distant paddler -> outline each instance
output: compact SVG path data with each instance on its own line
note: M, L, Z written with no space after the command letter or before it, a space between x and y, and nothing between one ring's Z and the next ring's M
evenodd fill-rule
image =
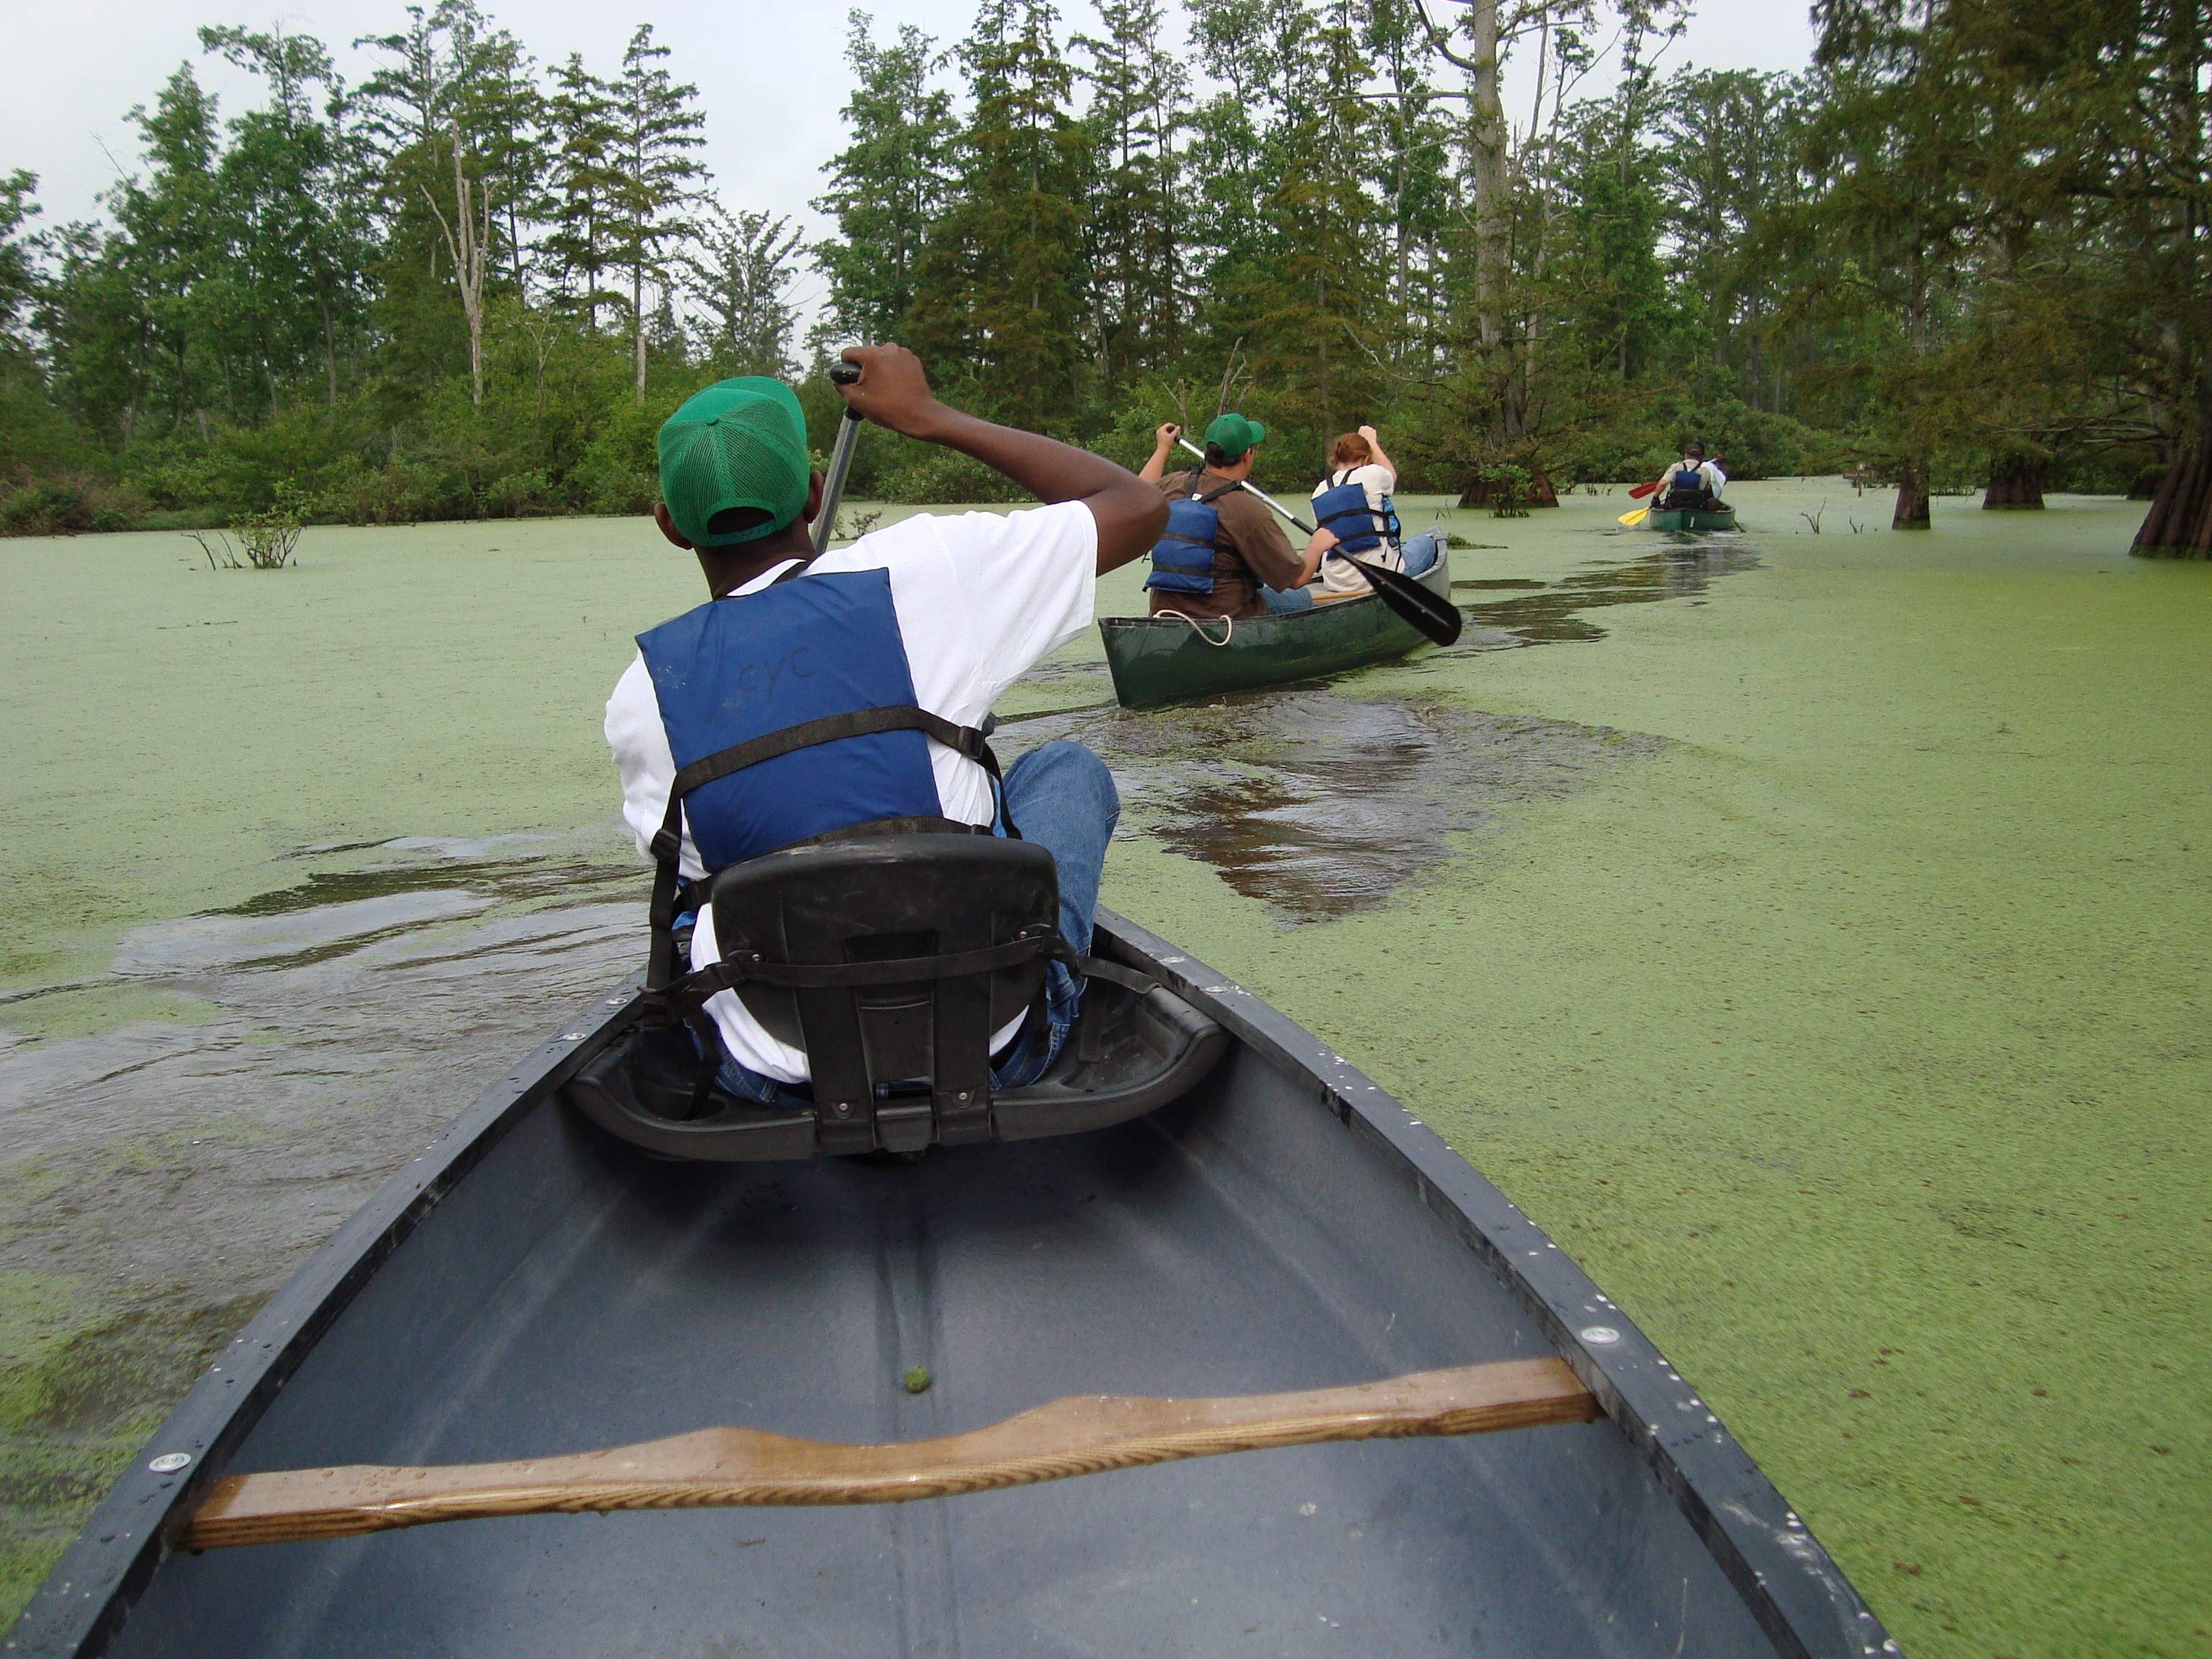
M1727 510L1720 497L1728 480L1716 462L1706 459L1702 442L1693 441L1685 447L1680 460L1660 477L1652 505L1662 511L1722 512Z
M1263 504L1244 488L1267 428L1237 412L1219 415L1206 428L1201 465L1169 475L1166 465L1183 433L1179 424L1165 422L1156 430L1156 448L1138 475L1170 497L1168 528L1152 550L1152 574L1146 582L1152 615L1174 611L1194 620L1255 617L1311 607L1312 597L1303 591L1322 556L1316 535L1304 554L1297 550Z
M1316 599L1364 595L1372 592L1371 583L1350 556L1416 577L1434 567L1443 546L1441 532L1431 531L1405 542L1392 500L1398 472L1370 424L1335 440L1329 473L1311 492L1317 533L1309 546L1322 550Z

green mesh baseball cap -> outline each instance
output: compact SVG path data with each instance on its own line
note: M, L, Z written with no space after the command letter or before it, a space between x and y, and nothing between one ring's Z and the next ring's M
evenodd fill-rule
M678 531L696 547L723 547L750 541L781 530L798 517L807 500L811 468L803 414L794 392L781 381L766 376L721 380L695 393L661 426L658 438L659 468L663 501ZM714 532L708 528L719 515L735 511L741 515Z
M1249 419L1241 414L1233 412L1220 415L1206 428L1204 434L1206 442L1234 459L1264 441L1267 430L1263 424Z

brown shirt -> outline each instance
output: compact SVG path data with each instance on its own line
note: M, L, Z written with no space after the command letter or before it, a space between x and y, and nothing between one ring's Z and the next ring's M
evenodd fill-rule
M1304 562L1271 512L1257 498L1239 487L1232 486L1211 503L1219 514L1213 564L1214 588L1211 594L1152 592L1149 596L1152 614L1170 609L1195 618L1253 617L1268 614L1258 586L1287 587L1297 581ZM1191 494L1193 482L1188 470L1168 474L1158 485L1170 499ZM1220 475L1206 469L1197 481L1198 494L1210 495L1228 483Z

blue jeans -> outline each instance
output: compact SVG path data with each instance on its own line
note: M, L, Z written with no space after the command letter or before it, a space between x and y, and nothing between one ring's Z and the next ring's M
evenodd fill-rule
M1310 587L1279 590L1261 585L1259 591L1270 615L1292 614L1312 610L1314 604L1313 594Z
M1119 795L1109 769L1091 750L1077 743L1056 739L1018 757L1006 769L1003 781L1003 811L994 831L1004 836L1006 817L1011 817L1022 839L1049 849L1057 863L1060 932L1077 955L1089 954L1106 849L1119 817ZM1024 1030L993 1071L995 1087L1022 1087L1042 1076L1059 1055L1079 1012L1084 986L1062 963L1052 962L1047 967L1045 1031ZM721 1088L743 1099L786 1110L810 1108L813 1101L784 1085L742 1066L725 1052L721 1055L715 1080Z
M1409 576L1418 577L1433 568L1439 559L1443 544L1443 532L1432 530L1401 543L1403 572Z

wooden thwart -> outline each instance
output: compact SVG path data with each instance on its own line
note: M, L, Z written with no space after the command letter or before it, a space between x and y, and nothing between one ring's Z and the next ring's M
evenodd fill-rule
M1595 1419L1601 1409L1563 1361L1554 1358L1429 1371L1343 1388L1267 1395L1192 1399L1089 1396L1064 1398L968 1433L909 1443L856 1445L798 1439L739 1427L717 1427L632 1446L524 1462L415 1468L363 1465L228 1476L215 1482L181 1540L191 1549L336 1537L463 1518L687 1507L844 1504L899 1502L985 1491L1182 1459L1327 1441L1465 1434Z

